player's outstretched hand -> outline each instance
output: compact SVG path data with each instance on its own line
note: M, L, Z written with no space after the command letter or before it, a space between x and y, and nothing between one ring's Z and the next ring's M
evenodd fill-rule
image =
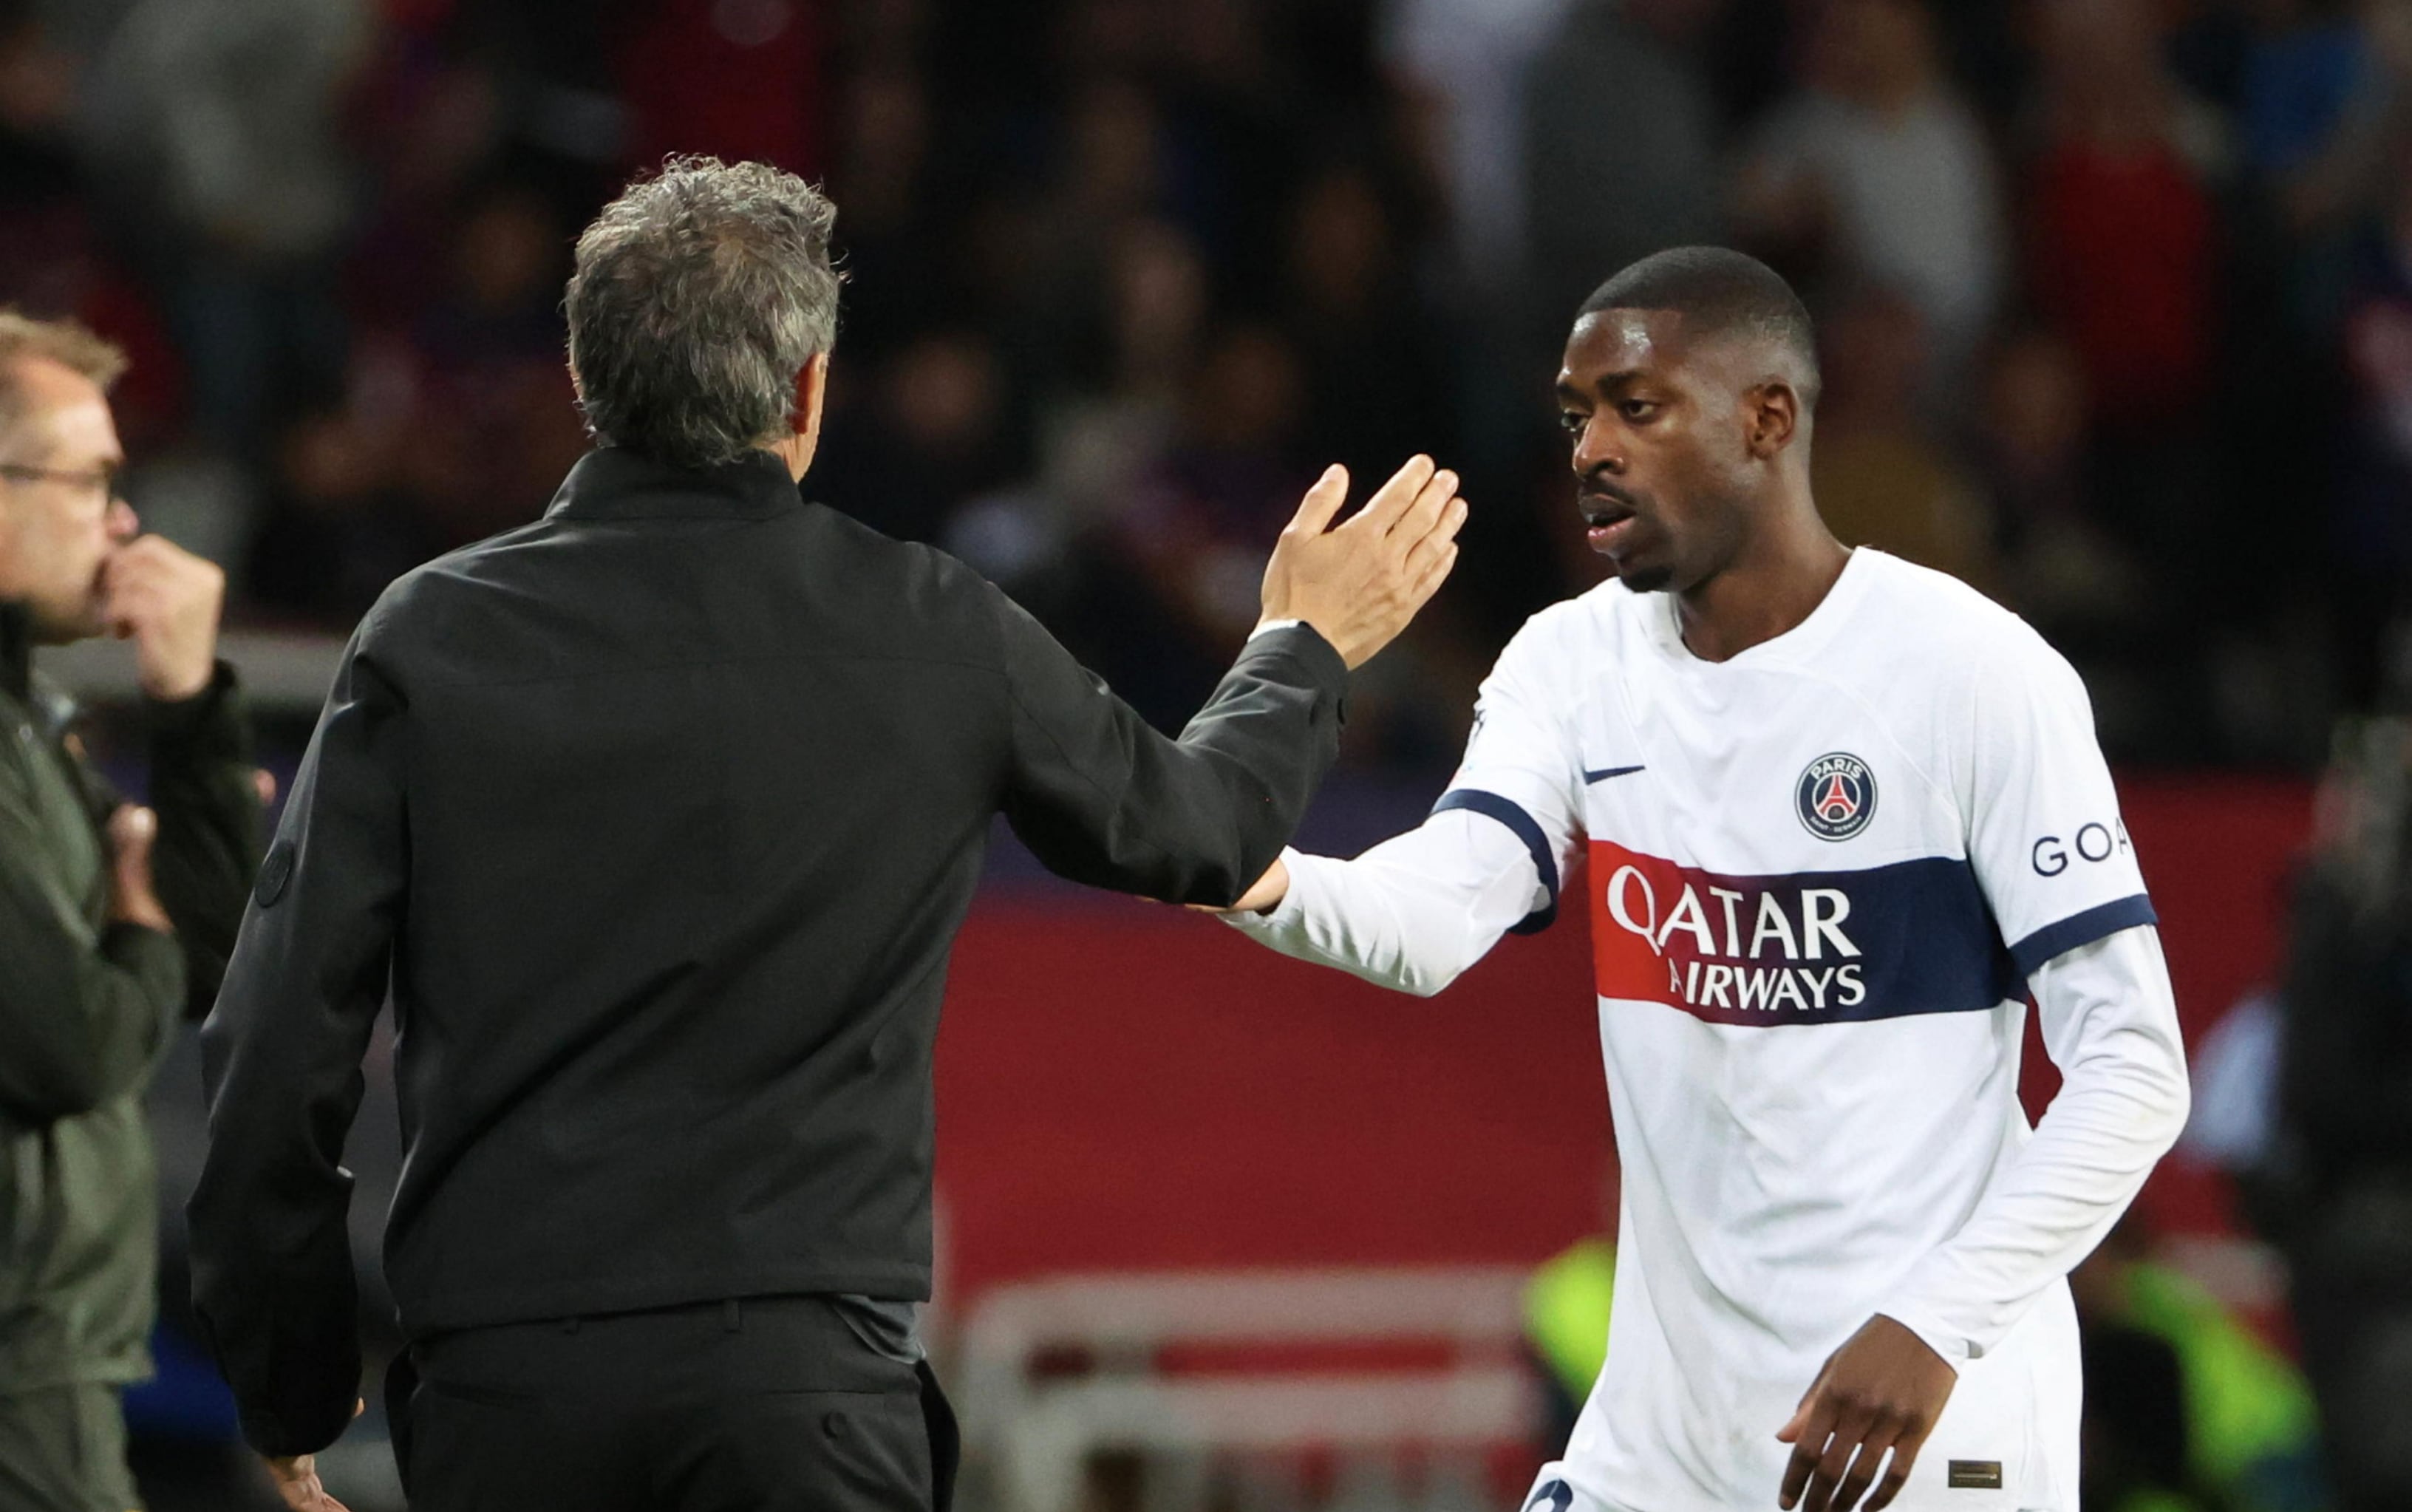
M1292 521L1282 532L1263 579L1261 600L1264 621L1302 620L1324 637L1354 669L1396 637L1446 579L1457 557L1456 535L1466 518L1467 505L1456 496L1457 476L1420 455L1408 461L1356 514L1336 527L1331 524L1346 500L1348 475L1335 464L1309 490Z
M1858 1505L1890 1448L1892 1460L1864 1507L1875 1512L1890 1505L1905 1483L1919 1449L1941 1414L1958 1378L1953 1368L1905 1325L1878 1314L1829 1358L1792 1417L1775 1436L1794 1447L1780 1488L1780 1506L1808 1512L1846 1512Z

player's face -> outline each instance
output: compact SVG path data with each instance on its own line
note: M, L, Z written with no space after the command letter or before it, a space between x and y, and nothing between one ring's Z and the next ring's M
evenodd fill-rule
M1715 345L1686 342L1676 313L1610 310L1583 316L1572 329L1556 385L1563 423L1570 437L1578 499L1591 548L1608 559L1621 580L1635 591L1687 590L1718 571L1736 552L1747 521L1747 448L1737 387Z

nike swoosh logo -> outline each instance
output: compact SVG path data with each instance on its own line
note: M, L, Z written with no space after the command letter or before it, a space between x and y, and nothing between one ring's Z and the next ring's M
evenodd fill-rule
M1636 765L1594 771L1586 770L1582 773L1586 785L1612 778L1629 774L1645 770L1642 765Z

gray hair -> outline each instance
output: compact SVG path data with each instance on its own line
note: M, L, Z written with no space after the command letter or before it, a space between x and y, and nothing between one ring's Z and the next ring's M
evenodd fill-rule
M677 156L622 193L579 238L566 300L570 365L588 428L600 444L624 447L676 466L721 465L789 433L798 375L809 361L833 345L841 276L831 264L830 245L836 211L831 200L800 178L758 162L728 165L708 156Z

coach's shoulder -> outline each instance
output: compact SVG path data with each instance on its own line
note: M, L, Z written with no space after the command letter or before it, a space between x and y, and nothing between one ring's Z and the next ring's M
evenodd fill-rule
M816 576L825 588L881 624L897 648L910 646L931 655L993 666L1000 662L1000 615L1022 612L1006 593L962 560L934 546L894 538L837 509L819 506L807 512L807 527L815 535L808 549L822 564Z
M934 547L890 536L835 506L816 504L796 517L811 536L809 550L828 559L831 568L846 572L868 571L890 584L905 583L943 593L977 593L986 581L958 559Z
M552 529L547 521L537 520L453 549L405 571L390 581L374 605L363 625L373 622L386 628L405 627L418 621L443 614L458 601L455 595L494 574L497 564L508 559L512 550L526 541L543 536Z

